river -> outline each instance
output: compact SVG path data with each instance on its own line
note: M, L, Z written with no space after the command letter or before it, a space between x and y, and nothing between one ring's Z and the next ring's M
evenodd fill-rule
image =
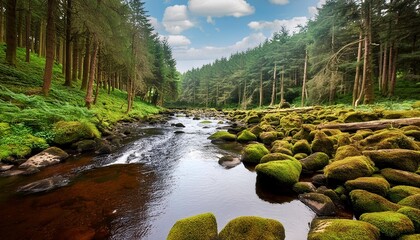
M235 143L216 145L206 138L222 125L214 118L207 124L181 116L175 118L166 124L151 126L133 126L131 139L120 149L113 154L95 157L87 155L75 156L63 163L49 167L36 174L29 176L18 176L0 179L0 239L135 239L156 240L165 239L170 229L178 219L206 212L213 212L217 219L219 231L232 219L241 216L258 216L280 220L286 231L286 239L295 240L306 239L310 223L315 216L313 212L293 196L283 196L271 193L261 188L256 182L256 174L252 168L241 164L228 170L218 164L218 158L227 155L239 156L240 145ZM28 183L56 175L68 176L71 184L50 192L27 195L17 194L15 189ZM170 123L180 123L185 124L185 128L174 128ZM185 133L174 133L180 129Z

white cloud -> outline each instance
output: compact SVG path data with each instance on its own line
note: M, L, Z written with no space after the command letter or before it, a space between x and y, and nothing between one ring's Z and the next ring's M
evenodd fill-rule
M162 29L162 25L161 24L158 20L157 18L149 16L148 18L150 23L153 27L156 32L158 32Z
M172 34L179 34L188 29L194 27L195 24L189 18L187 6L183 5L175 5L166 8L164 13L163 20L163 26L165 27L166 31Z
M280 5L284 5L289 3L289 0L269 0L271 3Z
M268 30L272 32L276 32L280 31L283 26L290 32L288 33L298 32L299 30L298 26L300 25L305 26L308 20L307 17L294 17L294 18L286 20L263 21L255 21L248 23L248 27L256 31L261 31Z
M253 14L255 10L253 6L252 6L244 0L190 0L188 6L189 10L194 14L202 16L221 17L225 16L229 16L240 17L248 15Z
M170 35L165 37L167 40L170 46L174 48L185 47L186 47L191 44L191 41L186 36L182 35Z
M316 6L312 6L308 7L308 11L311 19L315 17L318 13L318 9L323 7L322 6L326 3L326 0L319 0Z

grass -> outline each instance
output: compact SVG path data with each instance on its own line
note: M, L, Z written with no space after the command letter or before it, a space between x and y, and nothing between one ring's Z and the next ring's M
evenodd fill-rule
M0 125L9 127L7 131L0 130L0 160L10 158L10 156L19 158L31 154L28 149L44 149L54 137L53 125L60 121L82 121L91 123L104 129L119 121L132 118L138 119L148 115L158 113L159 108L140 101L136 98L132 111L128 114L126 113L127 103L127 93L116 89L109 94L104 89L100 89L98 100L91 110L85 109L85 91L80 90L81 81L74 82L72 87L63 86L64 80L61 65L54 64L52 86L48 98L40 94L43 82L43 71L45 63L45 59L35 54L31 54L31 63L25 63L25 49L17 48L17 67L13 68L5 64L5 47L3 43L0 47ZM20 149L15 148L20 143Z

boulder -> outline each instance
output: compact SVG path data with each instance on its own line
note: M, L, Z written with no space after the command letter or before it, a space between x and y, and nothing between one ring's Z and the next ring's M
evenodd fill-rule
M246 146L243 150L242 156L242 160L243 162L252 163L258 164L263 156L269 153L269 152L263 144L255 143L257 144L250 144Z
M316 131L315 132L314 139L312 142L312 147L311 145L312 151L313 152L322 152L328 155L328 156L332 156L334 151L334 142L323 132L318 130Z
M361 177L371 176L375 170L370 161L367 157L363 156L354 156L352 157L348 157L342 160L333 162L324 168L324 173L328 180L339 181L343 182Z
M217 224L215 216L211 213L206 213L178 220L173 226L170 231L167 237L167 240L189 240L193 239L214 240L218 240L218 235Z
M248 130L243 130L239 135L237 139L240 142L246 142L255 141L257 140L257 136Z
M85 139L89 139L100 138L100 133L94 124L87 122L69 121L71 122L61 121L54 124L54 143L61 145L65 145L77 142L77 141Z
M327 180L325 175L323 174L317 174L313 176L312 175L311 182L316 186L322 186L327 184Z
M399 205L401 205L415 208L420 209L420 194L414 194L416 195L409 196L405 198L398 202Z
M417 187L420 187L420 175L410 172L399 170L388 168L381 170L381 174L391 183L401 185L405 185Z
M56 164L66 159L69 155L64 151L59 148L55 147L51 147L35 155L30 158L25 162L18 167L21 168L28 168L33 167L37 168L44 167L51 165Z
M284 148L289 150L292 151L293 145L286 140L277 140L272 143L272 148L271 150L273 153L273 149L278 148Z
M14 167L12 166L14 165L1 164L0 162L0 172L4 172L9 170Z
M228 155L230 156L224 156L219 159L218 163L225 168L228 169L232 168L240 164L241 164L241 160L237 157L235 157Z
M293 185L293 191L297 193L297 194L301 194L306 193L315 192L316 188L311 182L297 182L297 183Z
M236 135L230 133L226 131L219 131L215 133L208 137L208 139L213 140L218 140L231 141L235 141L236 139Z
M350 196L354 211L359 214L370 212L395 211L396 211L401 207L394 203L393 203L381 196L364 190L354 190L350 192Z
M420 234L412 234L408 235L404 235L397 239L400 240L416 240L420 239Z
M257 173L258 177L276 186L283 187L290 187L299 181L300 174L302 169L301 164L296 160L283 160L281 161L273 161L265 163L258 164L255 169Z
M334 204L330 198L323 194L319 193L307 193L303 194L300 194L298 199L310 208L319 216L328 216L335 215L336 211L335 205Z
M177 123L173 125L176 127L181 128L185 128L185 125L181 123Z
M399 185L394 187L393 187L389 190L388 194L388 198L393 202L396 203L407 197L417 194L420 194L420 188L415 187L411 186Z
M259 134L259 137L264 144L269 145L276 140L277 140L277 132L273 131L269 131L271 132L263 132Z
M316 152L303 159L299 160L301 162L303 171L306 172L312 172L316 171L321 170L326 166L328 165L329 161L329 156L326 154L322 152Z
M380 232L378 228L371 224L366 222L354 220L344 219L316 219L311 223L311 227L308 236L308 240L356 240L380 240Z
M386 197L390 188L390 184L383 178L377 177L361 177L356 179L347 181L345 182L345 186L347 190L347 191L351 192L351 191L356 189L360 189L368 191L372 193L375 193L384 197Z
M386 212L382 212L366 213L361 215L359 220L367 222L377 227L380 231L382 236L389 238L396 238L402 235L414 233L415 230L412 221L408 217L401 213L389 211L384 211Z
M293 152L294 154L301 153L305 153L309 155L312 153L311 146L306 139L300 139L302 140L298 140L293 146Z
M344 146L338 147L334 158L333 157L332 161L336 161L344 159L347 157L355 156L359 156L363 154L355 147L351 145L346 145Z
M375 164L379 168L392 168L407 171L414 172L418 169L420 160L420 151L409 150L403 149L383 149L381 150L367 151L363 151L363 155L368 156Z
M271 161L288 160L296 160L295 158L289 155L281 153L270 153L265 155L261 158L260 163L266 163Z
M36 181L18 188L17 192L26 194L30 194L42 192L50 191L54 189L68 185L70 181L69 180L68 178L61 176L54 176L52 177Z
M97 147L97 142L94 140L82 140L77 142L73 144L72 143L72 148L77 150L77 151L81 153L83 152L94 151Z
M413 223L415 230L416 233L420 233L420 210L415 208L405 206L401 208L396 212L403 214L409 218Z
M229 222L222 230L219 235L219 240L253 240L257 239L262 240L285 240L285 230L282 224L276 220L264 218L253 216L243 216L234 219Z
M293 157L298 160L304 159L305 158L309 156L305 153L298 153L293 156Z

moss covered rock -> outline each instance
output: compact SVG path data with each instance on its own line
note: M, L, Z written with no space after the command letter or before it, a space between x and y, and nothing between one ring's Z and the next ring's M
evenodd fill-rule
M397 239L400 240L416 240L420 239L420 234L412 234L408 235L404 235Z
M322 152L317 152L313 154L312 154L307 157L303 159L299 160L301 162L303 171L306 172L312 172L320 170L324 168L329 162L329 156L326 154Z
M269 153L261 158L260 163L265 163L273 161L286 160L296 160L295 158L289 155L282 153Z
M400 207L396 204L389 201L385 198L379 195L363 190L354 190L350 192L350 197L354 211L359 214L370 212L394 211L397 211Z
M299 140L293 145L293 149L292 149L294 154L301 153L305 153L309 155L313 152L312 151L311 146L306 139L301 139L303 140Z
M420 147L418 146L414 140L404 135L400 135L402 136L397 136L388 138L383 140L377 144L376 145L376 149L404 149L415 150L419 151Z
M269 152L266 147L262 144L248 144L243 150L242 157L242 161L245 162L258 164L263 156L267 154L269 154Z
M414 194L416 195L409 196L405 198L398 202L399 205L401 205L415 208L420 209L420 194Z
M280 119L280 126L285 129L301 128L303 122L301 116L300 116L296 113L292 113L290 114L285 116Z
M362 177L352 180L346 181L345 186L346 188L349 192L356 189L361 189L386 197L388 192L390 188L390 184L383 178L375 177Z
M334 151L334 143L324 132L320 131L316 131L313 139L311 149L312 147L312 152L322 152L330 156L332 156Z
M306 193L304 194L300 194L298 199L310 208L319 216L328 216L335 215L336 211L336 210L335 206L332 200L327 196L323 194L319 193Z
M298 153L293 156L293 157L298 160L304 159L304 158L308 157L308 154L304 153Z
M363 122L377 120L379 119L379 114L372 112L349 112L343 116L342 121L346 123L357 122Z
M215 133L208 137L208 139L213 140L218 140L231 141L235 141L236 139L236 135L230 133L226 131L219 131Z
M402 235L407 234L414 233L414 226L411 220L405 215L401 213L389 211L384 211L386 212L382 212L366 213L361 215L359 220L367 222L377 227L380 231L382 236L390 238L396 238Z
M256 170L258 176L264 180L274 185L282 187L290 187L299 181L299 179L302 169L301 164L296 160L284 160L282 161L273 161L257 165L255 170Z
M192 239L201 240L218 240L218 233L216 220L215 216L211 213L205 213L194 216L178 220L171 229L167 238L167 240L194 240Z
M314 192L315 192L316 188L311 182L297 182L297 183L293 185L293 191L299 194Z
M24 163L19 166L19 168L22 168L26 169L31 168L39 168L48 166L56 164L64 160L70 156L66 153L66 152L59 148L55 147L51 147L35 155L30 158Z
M370 161L367 157L363 156L356 156L352 157L348 157L342 160L334 162L325 167L324 172L328 180L340 181L344 182L346 181L355 179L360 177L364 177L371 176L375 170Z
M419 165L420 157L420 151L409 150L403 149L383 149L385 150L367 151L363 151L363 154L370 157L370 158L375 164L379 168L393 168L407 171L414 172L418 169Z
M219 235L219 240L253 240L257 239L262 240L285 240L285 231L283 225L279 222L275 220L253 216L242 216L244 217L239 217L232 220L223 228Z
M245 122L249 124L253 124L260 123L261 120L259 116L255 115L254 115L247 117L245 120Z
M313 137L311 139L311 137L310 133L317 128L313 125L309 124L303 124L300 131L293 135L293 139L306 139L308 141L312 141Z
M372 134L363 139L360 143L361 146L368 146L372 147L381 142L387 139L397 137L405 137L404 132L398 129L391 129L393 130L386 129L382 129L384 130L380 130L376 131Z
M420 187L420 175L410 172L399 170L388 168L381 170L381 174L388 180L388 182L398 185L405 185L417 187Z
M396 203L409 196L415 195L416 194L420 194L420 188L415 187L411 186L399 185L398 186L392 187L388 193L388 197L392 202Z
M367 240L380 240L380 233L379 229L371 224L366 222L353 220L343 219L315 219L311 224L311 226L308 237L308 240Z
M398 210L398 213L404 214L405 215L413 222L415 230L416 233L420 233L420 210L415 208L409 207L403 207Z
M80 140L87 139L100 138L100 133L94 124L87 122L69 121L71 122L61 121L54 124L54 141L56 144L63 145L74 143Z
M351 145L346 145L344 146L338 147L336 151L335 157L334 157L333 161L336 161L344 159L347 157L355 156L359 156L363 154L355 147Z
M269 131L271 132L264 132L260 133L259 137L264 144L269 145L276 140L277 140L277 132L273 131Z
M243 130L239 135L237 139L240 142L244 142L255 141L257 140L257 136L248 130Z
M289 141L285 140L277 140L272 143L272 148L276 147L280 147L288 149L291 151L292 151L293 146Z

